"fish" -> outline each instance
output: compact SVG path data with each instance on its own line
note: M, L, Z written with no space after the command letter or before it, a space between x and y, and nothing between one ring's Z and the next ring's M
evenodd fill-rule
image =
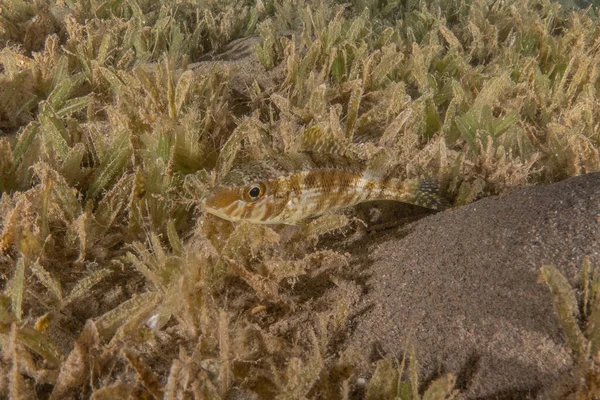
M305 151L276 156L241 164L234 167L208 195L200 204L205 212L233 222L245 221L257 224L275 224L298 225L316 217L365 202L380 200L391 200L407 203L441 211L449 207L450 203L442 194L440 180L430 177L410 179L396 179L381 165L386 163L378 159L370 163L353 160L335 153L327 154Z

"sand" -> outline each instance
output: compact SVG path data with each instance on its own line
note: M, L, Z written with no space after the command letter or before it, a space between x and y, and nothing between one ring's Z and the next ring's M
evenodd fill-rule
M546 286L538 280L542 264L554 264L574 285L579 285L582 259L587 255L595 266L600 266L600 173L573 178L553 185L526 188L498 197L488 198L463 207L424 218L400 230L387 231L354 248L366 248L367 257L358 257L364 260L365 294L355 306L350 336L345 345L360 347L371 362L386 356L401 357L408 343L414 345L424 383L450 371L458 375L458 386L468 398L510 399L548 396L554 382L572 367L572 358L553 308L552 298Z

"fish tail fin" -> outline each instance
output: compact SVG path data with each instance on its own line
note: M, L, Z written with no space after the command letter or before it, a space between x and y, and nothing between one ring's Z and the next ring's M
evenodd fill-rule
M396 185L399 195L396 199L404 202L431 209L441 211L450 208L452 205L445 193L445 186L444 181L436 178L428 177L398 182Z
M425 177L416 181L414 196L414 204L417 205L435 210L441 211L450 208L452 205L444 190L445 186L446 186L442 180L430 177Z

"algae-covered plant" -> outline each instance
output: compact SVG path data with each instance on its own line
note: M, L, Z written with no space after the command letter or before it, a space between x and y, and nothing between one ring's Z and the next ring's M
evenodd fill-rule
M519 186L546 183L600 169L600 72L600 30L595 9L572 11L548 0L474 1L435 1L190 0L4 0L0 6L0 260L0 396L12 398L231 398L236 395L270 398L449 398L455 394L451 374L419 386L414 357L396 367L388 360L379 363L373 379L363 385L354 372L363 359L341 345L348 332L349 309L362 293L343 245L362 225L352 210L322 217L295 229L230 222L200 212L200 201L234 166L254 159L296 151L298 140L310 126L319 130L325 141L340 146L356 161L366 161L386 149L388 167L400 180L425 175L444 178L456 206ZM322 238L341 237L334 246L324 246Z
M582 276L580 301L578 301L575 291L564 276L553 265L545 265L541 267L540 280L547 285L552 295L555 309L557 314L567 342L575 357L575 367L572 374L555 388L555 395L565 399L568 395L583 399L588 398L597 398L600 393L599 343L600 335L600 326L598 322L600 310L600 279L597 268L592 268L589 259L585 257L582 267Z

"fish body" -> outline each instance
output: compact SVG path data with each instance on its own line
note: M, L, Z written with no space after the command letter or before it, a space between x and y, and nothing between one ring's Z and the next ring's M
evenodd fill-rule
M368 201L381 200L393 200L439 210L447 208L447 202L440 196L438 183L431 179L398 180L377 171L367 165L341 158L329 159L327 163L315 162L314 155L307 153L300 153L241 165L233 169L202 203L203 209L207 212L231 221L246 221L259 224L297 224L310 218Z

